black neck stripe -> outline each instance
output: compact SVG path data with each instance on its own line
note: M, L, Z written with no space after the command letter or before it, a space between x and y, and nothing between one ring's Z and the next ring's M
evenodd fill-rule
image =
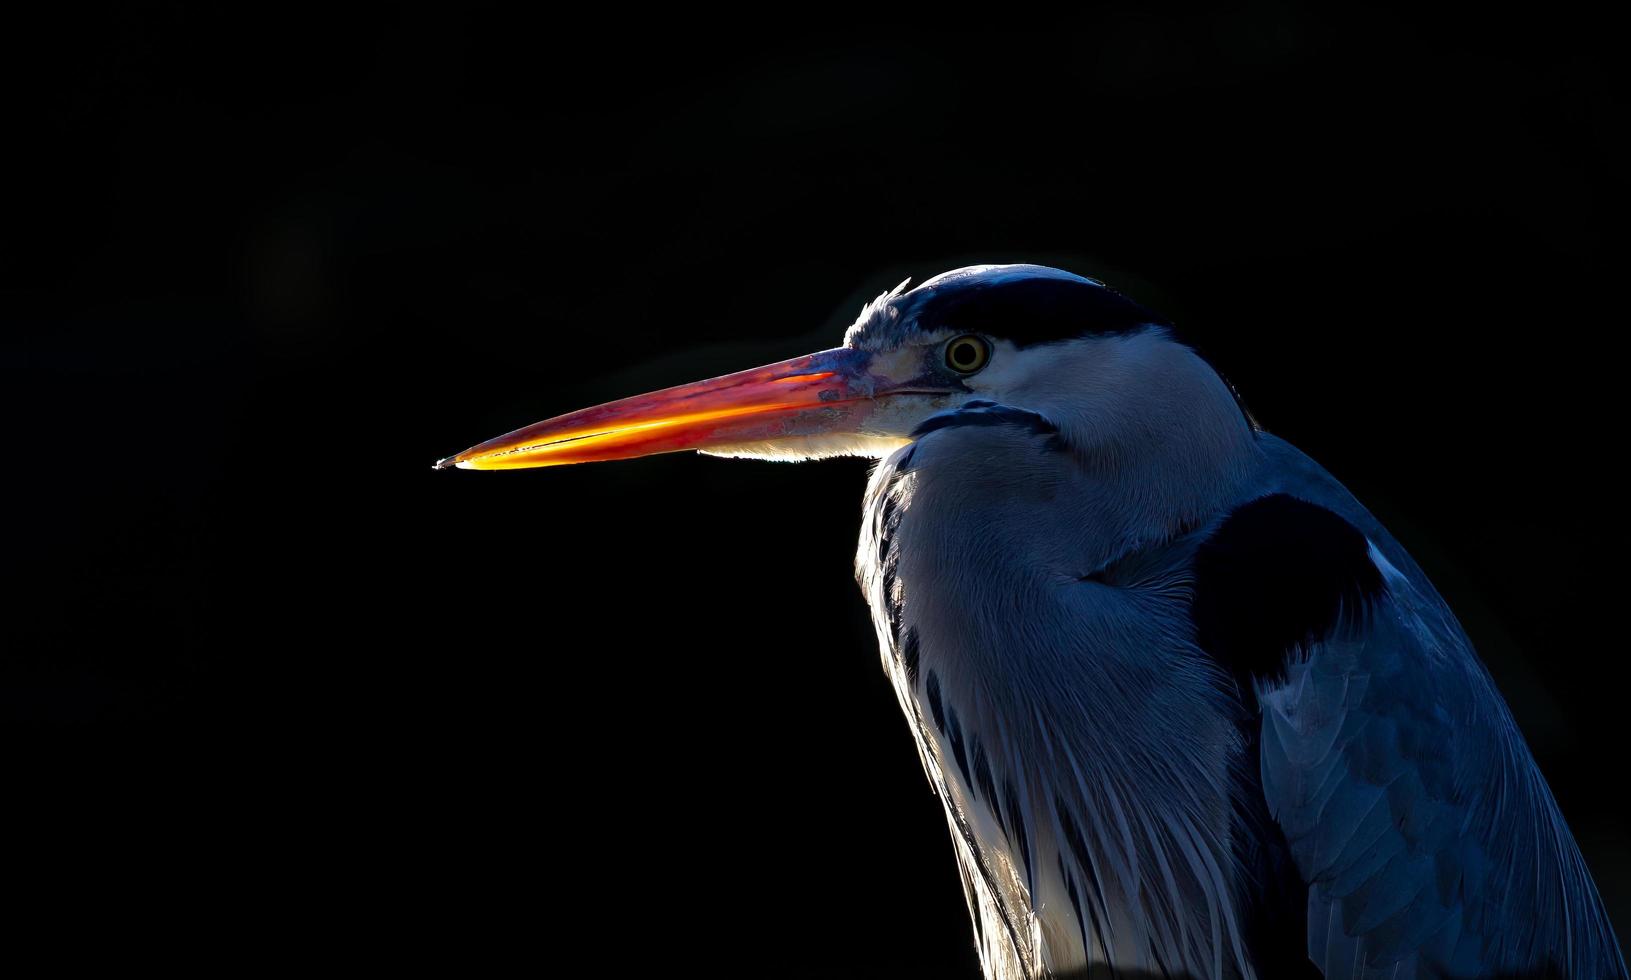
M1035 435L1050 437L1047 449L1058 449L1058 429L1054 424L1035 412L987 402L971 402L960 410L931 416L916 427L910 435L915 439L942 429L975 426L1009 426L1018 428Z

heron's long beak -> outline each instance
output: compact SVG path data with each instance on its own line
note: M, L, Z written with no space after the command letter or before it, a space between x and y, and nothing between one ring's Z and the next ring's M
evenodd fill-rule
M655 454L857 430L894 382L868 373L870 354L852 348L836 348L725 376L611 402L527 426L439 461L435 468L512 469L623 459Z

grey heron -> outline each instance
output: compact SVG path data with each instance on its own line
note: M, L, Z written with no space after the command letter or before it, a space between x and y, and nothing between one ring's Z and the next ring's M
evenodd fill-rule
M1542 974L1584 978L1626 977L1626 967L1586 864L1508 709L1455 617L1410 556L1351 494L1308 456L1258 426L1220 375L1161 317L1095 280L1042 266L973 266L884 293L864 308L838 348L580 411L516 430L437 463L438 468L507 469L617 459L678 450L766 459L874 456L855 567L875 622L884 663L933 788L943 802L985 975L995 980L1133 971L1188 977L1428 978Z

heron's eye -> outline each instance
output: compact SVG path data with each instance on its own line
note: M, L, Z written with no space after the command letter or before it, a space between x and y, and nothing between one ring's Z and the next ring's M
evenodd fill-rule
M990 354L989 344L982 338L972 335L964 335L952 339L945 348L945 362L950 369L961 374L971 374L980 370L987 364Z

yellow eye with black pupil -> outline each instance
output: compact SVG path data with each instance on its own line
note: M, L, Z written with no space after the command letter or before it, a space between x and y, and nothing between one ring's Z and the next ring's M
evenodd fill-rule
M990 354L990 347L984 339L971 335L956 337L948 343L945 349L945 362L950 369L961 374L971 374L980 370L986 365Z

